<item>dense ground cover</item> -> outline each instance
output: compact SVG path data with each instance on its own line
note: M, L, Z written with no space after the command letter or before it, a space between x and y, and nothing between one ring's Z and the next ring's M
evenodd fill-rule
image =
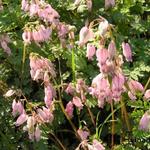
M150 12L149 8L150 4L149 0L76 0L75 2L70 0L49 0L45 1L39 0L0 0L0 149L9 150L21 149L25 150L32 149L71 150L78 149L101 150L105 149L126 150L135 149L140 150L145 150L150 149L150 106L149 102L150 98L150 40Z

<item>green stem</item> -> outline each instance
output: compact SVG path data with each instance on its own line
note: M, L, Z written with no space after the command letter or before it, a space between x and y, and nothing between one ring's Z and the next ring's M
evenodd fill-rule
M23 76L24 72L25 61L26 55L26 44L24 44L23 48L22 61L21 75L21 77L20 88L22 89Z
M130 124L128 115L125 104L123 100L124 99L121 99L121 103L122 107L121 108L124 115L124 117L129 133L131 130L131 125Z
M115 122L114 110L113 105L113 101L112 100L111 105L112 119L112 127L111 134L112 132L111 143L111 149L113 150L114 146L114 140L115 128L115 124L114 120Z
M23 51L22 64L22 75L24 71L24 67L26 56L26 44L24 44Z
M144 94L144 93L146 90L150 82L150 76L144 88L144 90L142 94Z
M72 73L73 81L75 84L75 61L74 48L72 48Z
M94 120L94 116L89 107L86 105L88 112L90 116L92 122L94 126L95 128L96 126L96 124Z
M67 150L63 145L60 140L59 140L55 134L51 133L50 133L55 139L62 149L63 150Z

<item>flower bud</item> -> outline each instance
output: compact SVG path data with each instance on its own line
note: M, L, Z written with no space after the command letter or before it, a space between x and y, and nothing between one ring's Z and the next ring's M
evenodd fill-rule
M107 9L111 7L114 7L115 5L115 0L105 0L105 9Z
M132 62L132 53L130 45L127 43L123 42L122 44L123 54L125 57L127 62Z
M73 103L70 101L71 102L67 103L66 108L65 110L69 117L72 118L73 116Z
M18 126L22 125L25 121L26 123L26 121L28 117L25 113L24 113L20 115L16 121L15 125Z
M144 93L144 97L146 100L150 100L150 89L146 90L145 95Z
M94 45L93 45L89 43L87 45L86 58L87 56L88 60L92 60L94 55L95 55L96 50Z
M147 111L142 117L139 124L139 129L142 130L146 131L150 131L150 111Z
M89 137L89 132L82 129L78 129L77 132L80 137L82 141L87 139L88 135Z
M78 108L79 108L80 111L83 107L83 105L80 98L76 96L74 97L73 98L72 103Z
M109 24L107 20L102 20L104 21L100 22L99 27L98 26L100 36L104 37L106 34L108 30Z
M107 59L108 59L109 55L108 51L104 48L100 49L99 48L96 52L96 56L98 61L101 65L104 65L105 64Z
M109 43L108 47L109 57L111 59L113 59L116 53L116 46L114 41L113 40Z
M128 81L128 84L129 88L133 94L136 94L138 92L143 92L144 88L142 84L137 81L133 80Z
M35 140L38 142L40 140L41 136L41 132L38 125L37 124L34 135L35 136Z

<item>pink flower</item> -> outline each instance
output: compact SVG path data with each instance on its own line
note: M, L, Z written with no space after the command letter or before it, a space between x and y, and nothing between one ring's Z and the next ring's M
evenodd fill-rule
M31 43L31 32L29 31L24 31L23 35L22 33L22 37L24 41L24 42L28 44Z
M17 103L15 99L14 98L12 105L12 113L15 118L16 115L20 115L24 112L24 108L21 102L18 101Z
M138 92L143 92L144 88L140 82L139 84L139 82L134 80L130 80L129 82L128 80L128 84L129 88L133 94L136 94Z
M94 55L95 55L96 50L94 45L93 45L89 43L87 45L86 57L88 57L88 60L92 60Z
M78 93L82 93L80 92L87 89L87 85L86 87L85 83L83 79L78 79L77 81L76 88L76 92Z
M105 9L107 9L111 7L114 7L115 5L115 0L105 0Z
M115 75L112 80L112 94L115 101L119 101L120 99L121 93L123 92L123 88L125 81L125 79L123 75L121 74L117 74L119 75Z
M92 82L92 87L94 88L91 88L92 92L91 90L91 94L97 97L98 99L98 106L102 108L103 108L105 101L105 100L110 101L110 100L112 96L111 97L110 85L108 79L103 76L103 74L100 74L98 75L94 78Z
M134 101L135 99L136 101L136 96L133 94L131 94L133 93L129 91L128 94L129 98Z
M54 117L50 110L48 108L44 107L43 106L43 110L39 108L38 110L37 108L38 115L43 122L50 122L51 123L53 121Z
M89 12L90 11L92 10L92 0L86 0L86 4Z
M93 141L93 145L94 149L92 150L105 150L104 146L97 140L95 138Z
M72 103L78 108L79 108L80 111L83 107L83 105L80 98L76 96L74 97L73 98Z
M22 0L21 5L21 9L25 11L28 11L29 9L29 5L27 0Z
M67 94L71 94L72 95L75 91L75 89L72 83L69 83L65 91Z
M69 31L69 30L68 26L62 23L59 23L58 27L57 25L58 34L59 38L65 38Z
M110 59L113 59L116 54L116 46L114 41L113 40L109 43L108 48L108 50Z
M26 123L26 121L28 117L25 113L21 114L17 119L15 125L18 126L22 125L25 121Z
M50 107L53 99L54 94L52 86L49 84L49 85L45 87L45 95L44 99L45 103L48 108Z
M36 123L36 121L34 117L33 116L29 116L27 120L27 126L28 132L33 133L34 131L34 126Z
M80 137L82 141L87 139L88 135L89 137L89 132L82 129L78 129L77 132Z
M38 125L37 124L34 135L35 136L35 140L38 142L40 140L41 136L41 132Z
M127 43L123 42L122 45L123 50L123 54L128 62L132 62L132 53L130 45Z
M30 10L30 16L33 16L37 14L38 12L39 6L37 4L31 3L30 8L29 12Z
M99 28L98 26L100 36L104 37L106 34L108 30L109 26L109 24L107 20L105 18L101 23L100 21Z
M81 28L79 35L79 45L82 46L87 43L90 39L94 38L94 34L93 31L86 26L85 26Z
M104 65L105 64L107 59L108 59L109 55L108 51L104 48L100 49L99 48L96 52L96 56L98 61L101 65Z
M144 97L146 100L150 100L150 89L146 90L145 95L144 93Z
M142 117L139 124L139 129L141 130L150 131L150 113L148 110Z
M69 117L72 118L73 116L73 103L70 101L71 102L67 103L66 108L65 110Z
M118 74L114 76L112 80L112 90L115 91L121 91L123 88L124 82L125 84L125 79L124 75L120 74Z
M7 42L2 40L1 42L0 40L1 47L3 48L4 52L5 52L9 55L11 55L11 49L8 47Z

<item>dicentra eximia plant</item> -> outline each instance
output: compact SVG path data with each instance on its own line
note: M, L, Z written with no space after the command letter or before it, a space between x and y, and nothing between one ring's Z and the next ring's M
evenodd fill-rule
M112 118L111 135L111 148L113 149L114 145L115 125L115 119L116 119L114 107L120 103L121 112L126 124L128 131L132 130L128 116L128 114L124 100L124 95L128 95L128 99L134 102L140 97L146 101L150 101L150 89L147 89L148 81L145 87L139 82L126 76L123 71L124 60L128 62L133 62L132 55L132 49L129 43L124 41L120 42L120 47L115 46L117 39L113 38L113 33L115 27L104 18L100 16L98 18L91 22L86 21L85 26L82 27L79 33L79 40L75 42L74 27L65 23L60 21L60 14L49 4L42 0L22 0L21 8L33 21L26 24L24 28L24 32L22 34L22 38L25 46L23 56L23 66L25 61L25 48L34 42L39 46L44 42L52 40L52 32L55 32L62 48L67 48L72 50L72 63L74 63L74 47L77 46L80 50L86 47L86 57L91 64L95 58L97 62L97 69L99 70L99 74L92 79L91 85L86 84L85 80L76 78L74 64L72 64L73 76L72 82L59 85L56 80L57 78L57 73L54 64L47 58L45 58L36 53L30 53L29 59L30 61L30 73L32 80L42 84L44 87L44 92L43 103L36 106L29 102L22 92L23 91L15 90L8 91L5 95L6 98L15 95L19 95L23 96L23 99L15 97L12 104L12 114L16 119L15 126L23 126L23 130L28 132L29 139L33 141L39 141L42 135L42 125L52 124L55 116L54 112L56 104L59 105L66 118L70 124L76 137L80 142L76 150L82 149L93 150L104 150L106 146L103 146L99 135L101 131L99 129L96 118L88 105L87 99L90 97L96 99L97 105L99 108L103 109L105 105L110 105ZM84 109L87 109L92 123L96 133L92 135L88 126L88 122L84 122L83 126L80 122L77 127L72 119L75 117L74 112L76 109L77 115L80 115ZM147 110L139 122L139 130L150 131L150 110ZM7 45L10 41L9 37L5 34L0 36L0 45L6 53L11 54L11 50ZM105 8L107 9L115 6L115 0L105 0ZM71 96L71 99L65 106L62 100L63 92ZM91 12L92 6L92 0L87 0L82 2L87 5L88 10ZM79 6L82 1L76 0L74 5ZM66 150L64 145L57 139L62 149Z

